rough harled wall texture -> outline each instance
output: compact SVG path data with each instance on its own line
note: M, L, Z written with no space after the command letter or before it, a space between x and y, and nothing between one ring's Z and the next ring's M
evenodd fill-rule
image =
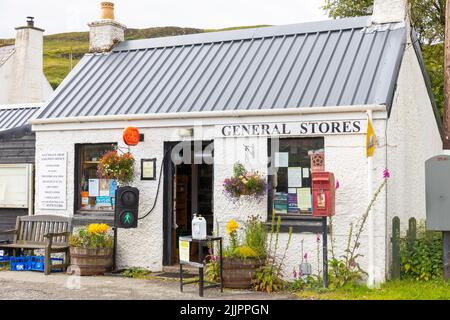
M89 50L91 52L97 52L110 51L113 44L118 41L124 41L124 36L125 26L111 20L103 20L105 21L94 22L89 24L90 30L90 34L89 41L90 39Z
M361 217L368 202L367 185L367 171L365 153L365 135L329 136L325 137L326 169L334 172L341 185L337 193L336 214L334 221L336 236L336 255L341 255L344 250L350 223L355 223ZM243 224L249 215L260 215L262 219L267 219L267 200L249 202L244 199L237 203L232 203L224 196L222 184L224 179L232 174L233 163L240 160L248 169L257 170L264 174L267 174L267 138L242 138L234 139L214 138L214 127L206 127L201 134L195 129L195 140L214 140L215 153L214 174L214 217L219 226L219 233L225 237L225 224L231 217ZM149 217L139 222L139 228L132 230L119 230L118 249L118 267L140 266L155 271L162 269L163 244L163 198L160 192L155 210ZM36 131L36 143L37 153L54 150L68 152L67 199L68 209L63 211L46 211L36 208L37 214L62 214L73 215L74 173L74 143L90 143L119 142L122 130L114 129L104 130L58 131ZM157 157L157 178L163 155L163 141L180 141L177 128L141 128L140 131L145 134L145 141L132 149L137 159ZM309 260L317 270L317 254L322 258L321 244L317 251L316 234L294 234L285 262L285 275L290 278L293 269L298 267L301 260L301 240L304 240L304 253L308 253ZM385 252L386 248L385 229L385 194L382 193L374 211L376 218L376 233L377 279L382 280L385 275ZM152 205L156 193L157 181L140 181L140 168L137 164L135 185L141 190L140 213L145 213ZM385 166L384 132L385 120L374 120L375 129L380 141L381 146L375 153L374 167L375 187L381 182L382 171ZM361 241L360 253L367 257L367 236L365 232ZM281 233L279 254L282 254L288 237L288 233ZM257 121L277 121L276 117L262 118ZM365 113L350 115L364 120ZM367 271L367 263L364 256L361 260L363 267ZM38 175L40 168L37 162L36 169ZM331 120L332 115L322 116ZM383 119L383 113L378 116Z
M393 178L389 185L388 204L388 238L392 233L392 218L397 215L400 219L402 232L405 232L409 218L425 219L426 215L425 192L425 160L442 152L442 142L432 107L421 71L413 46L409 45L405 52L399 76L397 88L387 129L388 149L388 165L392 173Z
M407 0L375 0L374 5L372 17L372 23L379 24L387 23L400 22L405 21L406 16L407 12Z
M11 56L0 68L0 88L2 88L0 91L0 105L5 104L9 104L9 98L11 90L11 86L13 73L14 60Z

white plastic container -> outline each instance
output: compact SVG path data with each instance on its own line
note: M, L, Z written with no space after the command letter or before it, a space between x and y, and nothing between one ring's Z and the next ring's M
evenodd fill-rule
M194 217L192 221L192 238L194 239L201 240L206 239L207 235L207 225L206 221L203 217L199 216L196 215L198 214L194 214Z

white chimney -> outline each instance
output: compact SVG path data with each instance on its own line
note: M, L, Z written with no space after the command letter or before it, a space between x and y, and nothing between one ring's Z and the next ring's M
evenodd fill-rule
M16 32L14 60L14 69L9 102L10 103L41 102L45 100L44 93L45 89L43 86L43 34L44 30L34 26L34 17L27 17L27 25L15 28Z
M374 0L373 12L371 20L373 24L396 23L405 21L407 16L407 0Z
M115 21L114 14L114 3L110 2L101 2L101 19L98 21L92 22L87 25L90 27L89 48L89 52L105 52L110 51L117 42L124 41L125 35L126 26Z

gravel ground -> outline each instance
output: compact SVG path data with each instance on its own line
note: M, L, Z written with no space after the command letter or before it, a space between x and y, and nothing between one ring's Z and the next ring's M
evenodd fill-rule
M197 285L186 286L183 293L180 292L178 279L157 278L147 279L135 279L116 276L78 277L55 273L48 276L37 272L22 272L0 271L0 299L51 300L55 299L70 300L90 300L94 299L111 300L152 300L171 299L188 300L199 299ZM217 289L206 289L204 299L233 300L297 299L294 295L284 294L267 294L249 291L225 289L224 294Z

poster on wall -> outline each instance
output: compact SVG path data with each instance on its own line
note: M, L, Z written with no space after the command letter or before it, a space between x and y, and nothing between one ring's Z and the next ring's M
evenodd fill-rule
M37 189L38 209L55 210L63 210L67 209L67 161L67 153L42 153L37 155L37 162L39 165L36 181L38 187Z

